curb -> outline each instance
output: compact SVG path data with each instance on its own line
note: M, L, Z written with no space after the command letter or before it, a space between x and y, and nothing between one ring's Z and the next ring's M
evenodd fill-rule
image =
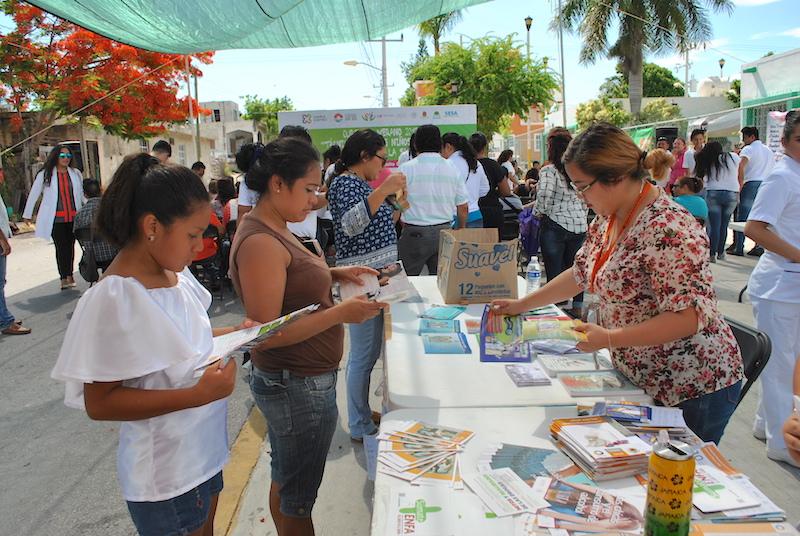
M263 442L266 435L266 423L262 413L254 406L232 447L229 460L223 470L224 488L219 497L214 523L214 533L226 536L232 534L236 526L241 502L250 480L251 475L258 460Z

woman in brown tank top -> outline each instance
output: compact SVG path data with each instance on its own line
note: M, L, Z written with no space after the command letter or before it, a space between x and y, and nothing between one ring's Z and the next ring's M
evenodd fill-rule
M314 534L311 513L322 478L326 457L338 419L335 390L337 369L343 352L343 323L360 323L376 315L387 305L356 297L334 306L330 287L334 280L360 282L358 275L377 271L363 267L329 268L323 259L307 250L287 229L287 222L302 221L313 208L320 188L319 155L311 145L299 138L278 138L267 145L245 145L237 155L237 165L246 173L246 186L260 195L258 203L240 223L232 246L230 274L235 288L242 300L249 318L264 322L311 304L320 304L319 310L287 326L278 337L268 339L252 352L253 368L250 385L255 402L266 417L271 448L272 483L270 489L270 510L280 536Z

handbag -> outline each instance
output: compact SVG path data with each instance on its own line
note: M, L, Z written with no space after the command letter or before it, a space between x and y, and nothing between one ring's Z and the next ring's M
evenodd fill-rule
M78 267L79 272L82 278L91 285L99 280L99 272L94 251L94 234L93 227L90 227L90 239L87 245L83 250L83 254L79 262Z

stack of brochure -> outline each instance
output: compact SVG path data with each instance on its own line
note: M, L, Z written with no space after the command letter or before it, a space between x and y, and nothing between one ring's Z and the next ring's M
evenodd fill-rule
M556 450L502 443L488 445L487 449L481 455L478 461L478 470L482 472L504 468L510 468L531 487L537 477L554 475L572 465L571 460Z
M627 403L596 402L592 410L592 415L598 415L611 417L629 430L648 442L654 443L659 431L666 430L672 438L684 440L684 436L691 433L688 428L683 417L683 411L679 408L675 408Z
M464 444L474 436L473 431L457 429L436 425L430 425L415 421L400 421L390 430L382 430L378 436L378 471L412 482L421 483L445 483L457 489L463 488L459 454L463 449Z
M555 419L550 426L551 434L564 453L568 456L594 481L607 480L631 476L646 472L648 465L648 457L652 446L623 427L610 417L602 416Z
M517 387L522 387L550 385L551 381L547 374L541 369L537 363L531 364L511 364L505 365L505 370Z

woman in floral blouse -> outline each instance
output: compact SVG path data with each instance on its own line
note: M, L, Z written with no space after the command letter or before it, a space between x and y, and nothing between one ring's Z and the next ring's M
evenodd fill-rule
M659 403L682 408L687 425L703 440L718 442L736 406L743 376L741 355L735 338L718 310L709 263L709 239L687 211L672 201L665 192L646 181L645 157L628 135L615 126L600 124L591 127L573 140L562 159L573 187L598 216L590 226L586 241L576 257L574 266L537 291L519 300L499 300L494 304L500 312L513 314L565 299L583 289L597 295L599 325L590 323L579 327L589 338L578 346L582 351L594 351L604 347L611 349L614 366Z
M365 266L380 269L397 260L397 237L395 229L395 207L387 198L406 189L405 176L400 172L391 173L381 185L374 189L367 183L375 180L383 169L387 159L385 138L369 128L355 131L347 140L334 170L335 175L328 193L329 206L334 220L337 266ZM346 367L349 430L352 440L362 441L364 436L376 433L378 428L373 421L369 403L369 385L371 372L380 354L383 342L384 318L382 313L360 324L349 324L350 351Z

